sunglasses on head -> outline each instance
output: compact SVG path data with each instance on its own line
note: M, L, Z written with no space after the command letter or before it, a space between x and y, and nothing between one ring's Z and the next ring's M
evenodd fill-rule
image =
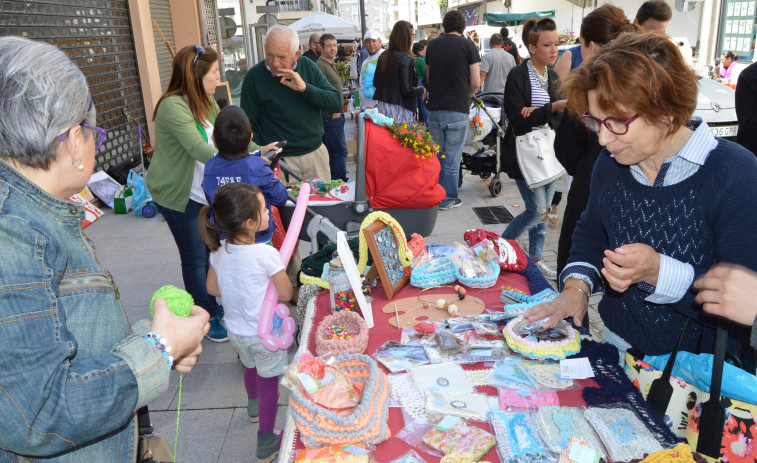
M200 55L202 55L206 54L206 50L201 46L198 45L194 45L195 55L192 63L194 64L197 60Z

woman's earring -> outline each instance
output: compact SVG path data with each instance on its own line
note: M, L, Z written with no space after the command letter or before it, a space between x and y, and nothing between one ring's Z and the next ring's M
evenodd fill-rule
M85 167L81 162L81 161L72 160L72 164L77 170L82 171L83 171ZM78 161L78 165L77 163Z

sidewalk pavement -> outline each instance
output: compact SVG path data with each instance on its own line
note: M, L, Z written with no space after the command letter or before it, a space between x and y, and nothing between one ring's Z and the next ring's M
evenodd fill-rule
M176 431L180 383L181 393L177 462L256 462L256 435L259 425L248 420L246 408L247 402L243 379L243 367L229 343L214 343L204 339L203 353L194 369L180 381L179 373L172 372L168 390L161 398L150 405L150 415L157 432L164 435L173 444ZM160 287L169 283L183 288L179 255L169 229L159 214L149 220L133 214L116 215L108 208L102 217L84 230L95 243L97 256L107 270L111 271L119 288L122 302L130 322L149 318L149 304L152 294ZM426 243L451 245L455 241L463 242L462 234L469 229L481 228L501 234L507 224L483 225L471 208L483 206L505 206L513 216L522 211L524 206L514 182L503 176L502 194L494 199L487 190L488 182L466 171L460 193L462 207L446 211L440 211L432 234L426 238ZM555 269L559 227L549 227L542 260ZM275 429L283 429L288 403L288 389L280 387L281 392ZM592 297L593 310L590 314L593 332L601 333L601 322L595 310L599 297ZM348 121L346 130L349 140L354 131L354 122ZM309 243L300 244L301 256L309 253ZM527 232L519 240L527 250ZM351 164L347 168L353 175L355 166ZM560 218L564 207L564 199L560 205Z

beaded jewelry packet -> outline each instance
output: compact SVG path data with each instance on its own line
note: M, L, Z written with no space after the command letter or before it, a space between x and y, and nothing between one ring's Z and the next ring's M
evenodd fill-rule
M471 420L486 421L486 415L490 410L488 397L482 394L470 393L461 393L449 394L438 392L426 391L426 410L428 414L443 415L453 415Z
M423 438L423 442L435 449L440 451L445 455L452 453L470 453L475 461L479 460L496 442L493 435L477 427L470 425L462 419L450 417L447 417L439 423L428 433ZM446 428L445 423L455 423Z
M373 357L388 369L391 373L395 373L412 370L416 366L430 363L423 346L406 346L394 341L387 341L373 353Z
M545 406L539 408L534 420L549 449L556 454L564 451L567 444L572 436L580 437L585 441L585 445L606 455L606 452L591 424L587 421L582 410L575 407Z
M548 448L541 438L530 414L525 412L491 411L488 415L491 427L496 439L498 452L502 461L522 463L546 463L554 461L555 456L550 453Z
M412 374L413 380L418 389L425 394L426 391L443 392L448 394L461 393L474 393L473 386L467 378L463 369L459 365L448 362L447 363L433 364L419 366L413 369Z
M594 428L608 452L611 459L615 461L626 461L661 450L662 446L633 411L625 408L612 408L590 407L585 412L585 418Z

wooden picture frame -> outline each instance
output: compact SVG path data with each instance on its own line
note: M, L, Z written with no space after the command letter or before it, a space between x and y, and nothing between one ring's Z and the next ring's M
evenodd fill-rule
M229 82L217 82L216 90L213 96L217 103L220 98L225 98L230 105L233 104L230 89Z
M390 300L409 282L410 278L399 259L399 247L391 227L379 220L378 220L362 229L365 238L374 263L366 277L371 282L378 276L381 281L388 300Z

